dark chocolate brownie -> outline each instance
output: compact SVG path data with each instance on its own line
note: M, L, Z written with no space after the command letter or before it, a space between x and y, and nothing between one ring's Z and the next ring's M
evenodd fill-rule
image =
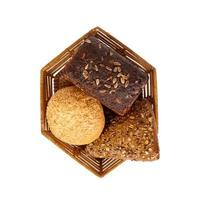
M132 105L137 98L141 91L141 90L147 82L148 77L146 72L142 71L137 65L120 54L97 38L93 36L87 38L74 54L70 62L66 64L64 71L69 80L75 85L83 90L100 101L104 105L119 115L123 115L127 113L130 109Z

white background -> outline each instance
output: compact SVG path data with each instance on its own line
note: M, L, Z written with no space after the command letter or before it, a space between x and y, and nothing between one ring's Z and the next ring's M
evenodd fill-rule
M6 0L0 0L0 117L0 200L14 199L27 200L38 199L113 199L159 200L176 199L199 199L199 99L198 93L199 79L199 8L197 0L178 1L142 0L102 1L74 0L64 1L20 0L16 1ZM102 179L98 178L64 153L40 134L40 115L39 88L40 82L39 77L40 69L79 37L95 26L100 26L131 48L157 68L159 96L159 134L161 157L160 161L145 163L127 161Z

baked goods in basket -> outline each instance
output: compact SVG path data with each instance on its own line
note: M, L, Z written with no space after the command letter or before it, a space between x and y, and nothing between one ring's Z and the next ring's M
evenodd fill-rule
M69 81L100 101L103 105L114 111L116 113L120 115L125 115L130 109L135 100L136 100L142 89L146 85L148 78L147 73L140 69L136 63L132 61L121 55L112 48L107 45L97 38L93 36L86 38L85 42L77 49L77 50L70 61L66 65L64 72L66 75Z
M90 96L89 96L78 88L74 86L70 86L59 90L52 96L48 103L47 110L47 118L48 124L52 133L59 139L64 142L75 145L82 145L90 143L99 137L104 127L105 119L103 109L99 101Z
M98 27L96 27L81 37L67 48L54 59L41 69L41 130L43 135L49 139L70 156L98 176L102 177L127 159L148 160L158 159L159 155L156 135L154 135L154 142L143 139L142 134L139 137L137 131L132 128L131 136L137 138L133 147L131 140L124 135L123 138L118 137L119 134L109 135L109 126L113 128L117 126L117 122L120 124L127 120L126 125L133 127L136 126L128 120L129 112L132 113L131 107L135 108L135 103L137 99L145 98L149 98L153 108L152 110L155 114L154 126L151 126L153 131L146 132L145 135L153 138L153 133L156 134L155 128L158 123L157 80L156 69L136 53L126 46L112 35ZM73 138L76 142L68 141L69 134L67 138L62 135L65 126L69 126L64 119L57 114L57 104L54 104L54 109L47 109L47 104L49 107L53 94L62 88L75 85L88 95L92 96L100 102L103 106L105 118L105 126L103 130L102 116L96 123L100 123L101 135L104 135L103 131L106 131L107 137L100 137L106 139L107 144L101 145L102 151L97 146L101 143L95 144L94 137L89 141L88 140L79 142L76 141L80 132L83 136L88 130L78 131L82 125L76 124L72 133L76 133ZM98 126L92 127L92 132L88 135L101 136L95 132ZM142 149L144 140L147 145L145 155ZM102 109L98 111L93 109L92 115L102 113ZM126 151L126 146L130 146L136 151ZM95 148L91 148L92 144L81 145L82 144L88 142L93 142ZM114 146L119 146L117 150L109 145L114 143ZM143 123L140 123L139 133L143 126ZM65 112L65 105L61 108L64 108L60 113ZM57 122L56 120L57 116L61 119ZM70 145L70 143L78 144L81 146L75 145ZM46 110L49 111L47 120ZM86 123L85 118L79 117ZM103 158L103 156L110 156L110 158ZM126 131L123 126L124 131L129 134L128 130ZM124 147L119 143L125 143ZM73 122L73 117L69 119ZM129 144L127 144L126 140L129 140ZM55 117L49 115L54 115L55 108ZM112 152L106 153L111 149Z
M86 151L91 155L95 157L102 158L126 159L146 161L159 159L159 150L157 137L157 133L155 119L152 108L152 104L146 99L141 100L137 100L134 104L130 113L124 117L117 116L112 120L110 125L104 130L103 134L101 134L100 138L96 140L92 143L86 146Z

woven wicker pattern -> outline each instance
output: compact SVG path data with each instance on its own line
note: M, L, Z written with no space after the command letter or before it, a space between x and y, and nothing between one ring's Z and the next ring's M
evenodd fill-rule
M134 52L127 47L112 36L100 28L96 27L83 36L78 40L66 49L49 63L41 69L40 91L41 105L41 133L45 136L58 146L69 155L74 159L98 176L102 177L123 162L125 162L121 160L107 159L98 159L86 154L83 146L81 147L67 144L62 142L55 137L53 135L49 129L46 118L46 109L47 103L50 98L58 89L71 85L66 79L66 78L62 71L66 64L73 54L74 51L80 46L82 42L87 36L94 35L103 41L118 52L127 58L137 63L148 75L149 79L147 84L143 90L140 98L150 97L152 102L155 115L157 123L158 125L158 113L157 90L157 85L156 72L155 68L148 63Z

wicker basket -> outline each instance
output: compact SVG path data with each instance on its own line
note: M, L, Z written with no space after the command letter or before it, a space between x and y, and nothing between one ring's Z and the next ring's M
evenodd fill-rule
M103 159L95 158L85 153L84 148L79 146L70 145L63 142L58 139L53 135L49 129L46 118L46 111L47 103L51 96L59 89L66 86L71 84L66 80L62 70L75 51L81 44L84 39L85 38L91 35L94 35L102 40L122 55L138 64L144 71L148 73L148 82L142 92L141 97L142 98L150 97L152 102L157 124L158 124L158 114L157 91L156 69L153 67L143 59L135 53L108 33L98 27L96 27L83 36L78 40L66 49L49 63L41 69L40 95L41 101L41 133L45 136L58 146L69 155L74 159L91 171L98 176L101 177L105 175L124 161L120 160L110 159Z

